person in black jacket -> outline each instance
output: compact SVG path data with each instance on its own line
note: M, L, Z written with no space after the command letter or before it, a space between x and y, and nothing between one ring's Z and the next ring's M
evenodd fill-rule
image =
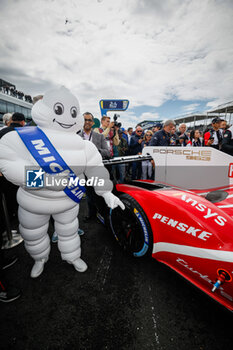
M200 133L198 129L194 130L192 130L190 134L190 142L189 144L194 147L200 147L204 146L204 142L200 135Z
M175 126L175 122L172 120L167 120L166 122L165 120L164 126L162 130L156 132L153 136L152 140L151 140L149 145L152 146L170 146L170 140L171 134L170 136L171 129Z
M189 140L189 138L186 132L187 128L185 123L181 123L179 126L179 130L176 134L178 138L178 145L184 147L188 144Z
M143 129L139 126L137 126L136 129L135 134L131 137L130 142L130 155L134 155L141 154L142 150L142 146L143 136L142 137ZM132 165L132 180L139 179L141 178L141 163L139 162L133 162Z
M0 188L2 192L3 190L6 198L7 206L9 213L11 217L15 215L16 217L18 209L18 206L16 198L16 194L19 187L6 180L5 176L1 176L0 179L1 184ZM12 117L12 121L10 125L0 130L0 139L4 137L4 135L15 130L16 127L23 127L25 124L25 118L23 114L19 113L14 113Z
M170 146L179 146L179 138L176 133L176 128L177 127L173 126L170 132Z
M16 195L18 187L6 180L2 174L0 174L0 301L5 302L10 302L17 299L21 296L21 291L17 288L11 286L6 279L5 275L3 270L12 265L18 260L16 256L7 257L3 255L2 244L2 236L5 229L5 220L3 214L2 202L2 198L3 194L5 195L7 207L8 209L10 218L17 214L17 210L18 206L16 199ZM23 114L19 113L13 113L11 125L0 130L0 138L5 137L3 136L9 132L14 131L15 127L23 127L25 124L25 118Z
M25 118L23 114L21 113L16 113L18 112L14 113L12 117L12 121L10 125L0 130L0 139L6 134L9 132L14 131L15 128L18 127L22 127L24 126L26 122L25 123Z
M215 117L212 121L212 126L208 131L204 133L204 140L205 146L207 146L212 147L216 149L221 150L222 138L223 140L222 134L222 130L220 129L221 123L223 120L218 117Z
M222 143L222 148L221 150L226 153L233 156L233 126L232 126L227 130L225 131L223 136Z

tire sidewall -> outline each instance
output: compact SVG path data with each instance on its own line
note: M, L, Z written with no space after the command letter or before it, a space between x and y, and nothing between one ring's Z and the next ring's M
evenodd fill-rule
M136 257L150 256L152 252L153 240L153 236L150 224L148 219L144 211L137 201L131 196L127 194L121 194L120 196L119 194L119 199L124 203L126 207L131 213L135 218L135 219L139 225L142 234L144 239L144 243L139 251L130 251L130 254ZM119 239L117 233L114 228L113 225L111 216L111 214L109 218L111 230L117 241L119 242Z

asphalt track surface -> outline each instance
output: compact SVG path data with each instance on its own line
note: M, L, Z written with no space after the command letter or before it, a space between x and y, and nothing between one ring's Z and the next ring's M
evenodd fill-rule
M34 280L30 278L30 272L33 262L26 252L22 244L13 249L19 258L18 262L7 270L8 276L23 292L22 297L13 303L0 303L1 326L0 331L0 349L34 350L59 349L136 349L181 350L185 349L214 350L229 350L233 348L233 334L232 329L233 315L167 267L151 259L137 259L129 256L119 248L113 236L100 224L96 222L88 224L83 223L83 219L86 209L86 205L84 200L79 216L81 228L85 229L85 235L81 237L82 243L82 257L87 263L89 267L85 273L76 272L72 266L62 261L56 244L52 244L52 248L49 260L42 275Z

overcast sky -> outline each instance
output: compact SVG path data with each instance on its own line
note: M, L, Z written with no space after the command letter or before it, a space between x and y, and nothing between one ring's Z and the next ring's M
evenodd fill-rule
M219 104L233 100L233 0L75 0L0 0L0 77L15 84L17 89L32 95L40 94L57 85L65 85L78 97L82 111L91 111L96 117L100 117L99 100L103 98L126 98L130 100L130 108L120 116L121 122L127 127L145 119L160 119L174 117L187 112L202 111Z

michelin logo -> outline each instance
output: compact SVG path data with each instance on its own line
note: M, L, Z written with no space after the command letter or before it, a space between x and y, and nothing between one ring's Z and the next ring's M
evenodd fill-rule
M26 186L30 188L39 188L44 187L44 174L45 172L41 169L37 170L27 170L26 175Z
M138 218L141 224L144 234L144 239L146 240L144 240L146 244L149 244L149 237L145 222L144 221L141 215L137 210L138 209L134 208L134 212Z

